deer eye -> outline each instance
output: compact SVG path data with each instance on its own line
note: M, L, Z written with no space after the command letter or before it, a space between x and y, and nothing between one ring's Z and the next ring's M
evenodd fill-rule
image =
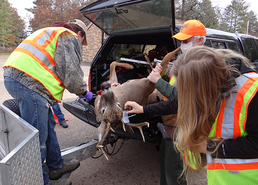
M121 107L120 103L117 103L117 106L121 108Z
M102 108L101 111L102 114L104 114L106 110L106 108Z

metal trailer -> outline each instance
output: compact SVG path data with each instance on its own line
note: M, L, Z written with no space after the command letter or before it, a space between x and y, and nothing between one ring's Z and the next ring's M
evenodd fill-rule
M0 184L8 185L43 184L42 168L41 164L40 149L38 136L39 134L38 130L33 127L20 117L4 106L5 105L0 104L0 169ZM96 148L97 140L92 140L92 141L84 143L65 149L61 151L65 162L77 159L81 161L90 157L96 154ZM69 173L62 176L62 178L68 178L71 174Z

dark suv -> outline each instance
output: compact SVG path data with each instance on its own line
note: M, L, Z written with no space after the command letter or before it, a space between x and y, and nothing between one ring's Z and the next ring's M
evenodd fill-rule
M81 9L81 13L106 34L106 38L91 64L89 79L89 90L96 94L100 89L100 85L109 78L109 67L111 62L115 61L128 62L134 65L134 70L126 70L122 68L117 69L118 82L123 83L130 79L145 78L148 74L149 63L145 60L144 54L147 54L154 66L158 62L169 52L174 50L180 46L180 42L170 37L179 32L181 25L176 25L174 13L174 0L100 0ZM257 63L258 57L257 47L258 42L258 38L247 35L236 34L207 28L206 42L205 45L215 48L228 48L239 52L248 57L252 62ZM93 101L89 103L80 100L63 104L65 108L79 118L95 127L100 126L95 117ZM161 135L156 124L162 120L158 117L154 119L143 118L149 121L151 126L143 129L146 141L151 142L160 140ZM113 135L123 138L142 139L140 135L137 131L134 135L125 132L121 129L117 129Z

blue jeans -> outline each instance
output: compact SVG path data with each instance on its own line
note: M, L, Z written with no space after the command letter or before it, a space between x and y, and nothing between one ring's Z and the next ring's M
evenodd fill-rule
M53 105L52 106L54 114L57 116L59 124L60 123L61 123L65 121L64 115L61 110L59 103L58 102Z
M21 116L22 118L37 129L39 130L39 137L41 156L44 184L49 184L49 179L48 175L45 170L45 166L44 162L46 159L46 163L51 171L57 170L63 167L64 163L62 156L61 158L61 153L55 130L54 130L56 123L50 105L46 99L37 93L29 89L20 83L13 79L9 77L5 77L4 82L6 88L9 93L13 98L18 99Z

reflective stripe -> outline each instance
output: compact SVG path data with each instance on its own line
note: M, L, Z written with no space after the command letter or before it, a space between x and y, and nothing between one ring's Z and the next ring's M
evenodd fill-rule
M13 51L18 51L23 52L29 55L35 60L42 65L45 69L48 68L47 70L54 76L56 80L58 80L61 85L62 83L62 82L60 78L58 76L56 72L55 63L53 60L53 58L46 57L46 56L50 54L47 54L43 53L43 50L39 50L39 49L33 46L35 44L28 44L26 41L22 43L18 46L18 48ZM53 62L54 64L54 65L52 64ZM22 50L23 49L25 50Z
M56 100L60 101L62 97L63 91L65 88L58 76L56 70L56 65L54 59L56 49L57 39L63 32L67 32L77 37L77 34L65 28L59 27L52 27L50 28L45 28L37 31L32 34L18 46L10 56L4 65L4 67L9 67L7 66L13 67L25 73L40 82Z
M237 171L246 170L253 170L257 169L258 165L258 159L224 159L216 158L213 162L207 155L207 164L209 164L207 169L210 170L233 170Z
M44 53L45 57L47 57L51 64L55 66L55 63L53 58L49 53L48 51L47 51L42 47L33 42L28 40L24 40L17 48L21 48L20 47L21 46L23 46L24 43L26 43L32 46L32 47L29 48L28 46L28 48L28 50L33 47L34 47L38 49L41 53ZM26 47L21 47L22 48L27 49ZM32 54L36 55L35 54L35 53L32 52Z
M242 75L242 78L238 80L241 81L242 85L241 90L239 90L236 99L235 112L234 117L235 115L234 130L234 139L241 136L242 135L241 132L240 126L242 126L246 116L246 108L249 104L245 99L249 100L250 98L251 97L247 97L246 94L249 91L250 87L250 82L251 82L246 76Z
M170 78L169 83L172 87L176 82L176 78L173 74ZM163 99L164 101L168 100L163 94Z
M222 128L223 116L225 111L226 99L224 99L226 98L222 99L221 105L220 114L218 114L217 125L216 129L215 127L217 137L222 137L222 133L221 132Z
M222 100L221 106L216 121L213 126L212 130L209 137L221 137L224 139L234 139L238 137L245 137L247 134L245 128L247 117L247 112L249 104L254 96L257 92L258 88L258 73L248 73L236 78L236 86L234 87L237 91L237 93L233 94L231 98L227 97ZM246 170L258 170L258 158L252 159L221 159L217 158L213 159L210 154L207 154L207 162L209 165L207 170L233 170L237 171ZM216 134L214 134L214 129L216 130Z
M236 79L236 83L237 85L233 88L236 89L238 93L233 93L233 94L231 98L227 97L222 100L221 109L224 112L219 112L218 118L219 117L216 130L216 136L219 137L230 139L236 138L236 136L239 137L240 130L239 121L239 117L243 116L241 110L242 110L244 94L247 92L243 91L245 86L245 85L248 80L248 78L243 75L237 78Z
M229 159L223 158L225 159L220 158L216 158L216 161L213 163L221 163L234 164L241 163L245 164L250 163L258 163L258 159ZM208 163L212 162L211 158L208 159L207 157L207 161Z
M42 46L44 45L44 48L50 43L49 40L53 40L53 39L57 33L57 30L46 30L46 32L41 36L39 40L36 41L36 43ZM47 41L48 41L46 45L45 42Z

